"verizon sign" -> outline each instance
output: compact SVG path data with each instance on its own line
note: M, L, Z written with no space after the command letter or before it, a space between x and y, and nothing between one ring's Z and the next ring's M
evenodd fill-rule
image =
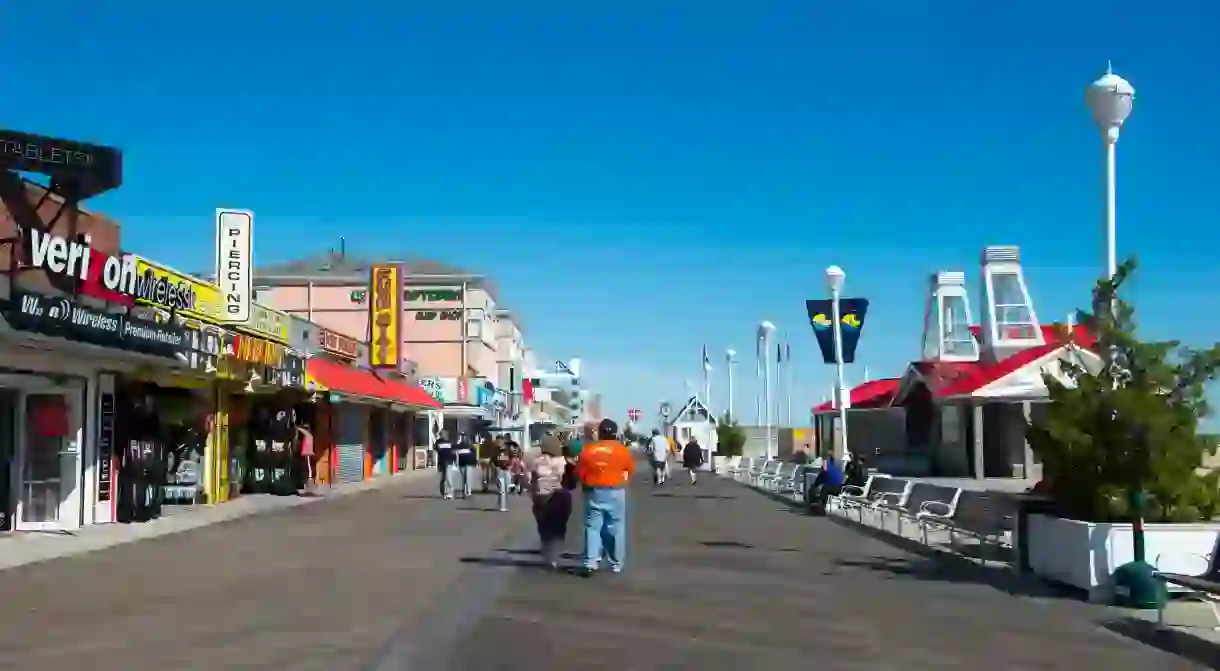
M223 297L222 312L224 323L244 325L250 321L253 289L252 281L253 269L252 240L253 212L246 210L216 209L216 282L221 289Z

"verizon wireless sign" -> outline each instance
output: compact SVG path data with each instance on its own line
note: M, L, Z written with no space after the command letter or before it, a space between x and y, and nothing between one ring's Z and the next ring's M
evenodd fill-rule
M25 241L26 258L29 265L53 274L77 279L83 283L95 277L105 290L133 298L140 299L169 310L194 309L197 298L190 283L174 283L149 271L141 274L135 258L130 256L121 258L97 253L87 244L66 240L59 236L33 228L28 228ZM100 273L94 266L101 263Z
M222 322L231 325L247 325L251 318L251 305L253 298L253 266L252 243L253 213L247 210L216 209L216 259L215 276L222 293Z
M64 298L15 291L6 317L14 327L108 346L172 357L192 344L184 331L171 325L137 318L130 315L104 312Z

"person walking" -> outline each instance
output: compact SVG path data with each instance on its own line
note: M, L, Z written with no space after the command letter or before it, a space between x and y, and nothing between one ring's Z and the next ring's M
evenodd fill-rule
M297 427L300 460L303 467L304 480L303 487L307 492L312 492L316 486L316 459L313 434L306 423L302 422Z
M507 512L507 503L509 491L509 471L511 464L511 460L507 446L496 440L489 444L488 458L491 466L494 470L497 483L498 511Z
M647 444L647 449L653 472L653 480L654 486L664 485L667 477L669 450L669 443L666 437L662 436L659 430L654 428L650 439Z
M623 570L626 553L627 526L626 489L634 472L634 460L628 448L614 438L619 434L617 424L607 417L597 427L597 442L584 445L576 464L576 474L583 487L585 511L584 534L585 539L584 560L581 575L590 578L599 568L603 553L609 562L611 572L618 573Z
M450 441L446 432L442 431L438 436L435 443L436 464L439 474L439 486L442 499L453 499L456 475L456 458L454 446Z
M469 498L472 494L472 489L476 474L478 458L473 446L464 433L459 433L458 441L455 450L457 461L457 466L461 473L462 491L461 499Z
M703 450L694 436L692 436L684 448L682 454L682 462L689 475L691 486L697 485L697 474L699 469L705 462Z
M556 436L546 436L541 445L542 454L533 462L529 475L531 496L543 560L550 569L557 569L571 511L570 483L565 483L564 475L569 465L563 454L563 444Z

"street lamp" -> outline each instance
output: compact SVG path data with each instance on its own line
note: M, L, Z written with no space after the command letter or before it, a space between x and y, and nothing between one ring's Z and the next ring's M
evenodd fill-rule
M769 321L763 320L758 326L758 338L761 344L760 350L762 359L764 363L763 370L763 401L765 417L766 443L766 459L772 459L772 409L770 383L770 359L768 355L771 338L776 329L775 325Z
M835 264L825 269L825 278L832 297L832 317L834 324L833 335L837 382L837 398L836 403L840 423L839 438L840 458L843 463L847 463L851 458L847 445L847 433L848 425L847 414L848 392L845 387L844 379L842 337L842 325L840 307L842 289L845 282L845 272Z
M727 378L727 413L728 417L733 418L733 366L736 362L735 357L737 352L731 348L726 350L726 354L725 358L726 362Z
M1086 101L1094 119L1102 133L1105 152L1106 177L1105 182L1105 224L1107 277L1112 279L1117 270L1116 229L1116 146L1121 127L1131 113L1135 92L1131 84L1121 77L1114 74L1108 63L1106 73L1086 89Z

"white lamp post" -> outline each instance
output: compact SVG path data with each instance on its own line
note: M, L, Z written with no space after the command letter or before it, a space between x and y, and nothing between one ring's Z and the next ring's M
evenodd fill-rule
M1121 127L1131 113L1135 92L1130 83L1114 74L1108 63L1106 74L1091 84L1086 91L1086 101L1102 133L1105 152L1105 228L1107 277L1113 278L1117 270L1116 229L1116 146Z
M734 418L733 409L733 367L736 362L735 359L736 351L730 348L726 350L727 390L727 404L726 408L728 416Z
M763 391L763 403L765 416L766 446L766 457L769 459L773 458L772 445L772 408L770 384L771 373L770 368L769 345L771 341L771 337L775 330L775 325L768 321L762 321L758 326L758 338L761 344L760 352L764 363L762 387Z
M826 282L832 296L832 317L834 325L833 333L837 383L836 405L838 412L840 425L839 436L840 457L843 463L850 461L851 456L847 446L847 431L848 427L847 412L847 405L849 401L849 393L845 387L844 379L842 337L842 328L840 304L842 288L845 282L845 273L839 266L831 265L825 271Z

